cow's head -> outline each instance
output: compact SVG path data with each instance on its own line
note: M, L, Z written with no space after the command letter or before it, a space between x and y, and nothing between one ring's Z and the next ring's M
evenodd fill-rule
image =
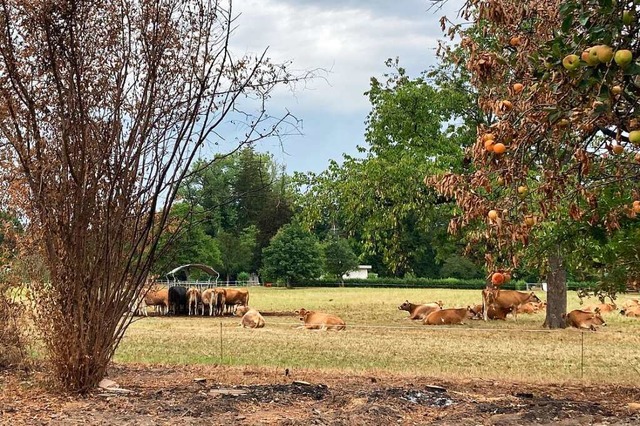
M537 303L541 303L541 298L540 300L534 292L532 292L531 291L529 300Z
M305 308L301 308L301 309L295 311L294 313L299 316L300 321L301 320L304 320L305 316L311 311L306 310Z
M444 305L442 301L440 300L439 300L436 302L438 306L442 309Z
M400 310L410 311L411 303L407 300L399 306L398 307L399 311Z
M476 311L471 306L467 306L466 318L471 319L475 318L477 315Z
M490 304L494 303L499 294L500 290L497 290L486 288L482 290L483 300L484 302L485 300L486 305L490 305Z
M248 312L250 308L248 306L244 305L240 305L236 310L235 316L243 316Z
M596 308L594 311L592 318L592 324L594 325L598 325L607 326L606 322L601 315L601 313L600 308Z
M468 310L473 314L472 318L474 319L478 319L482 318L482 313L483 315L482 309L482 305L475 305L471 307L468 307Z

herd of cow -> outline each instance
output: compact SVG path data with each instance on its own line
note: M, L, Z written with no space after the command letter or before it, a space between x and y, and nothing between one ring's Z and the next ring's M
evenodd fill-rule
M412 304L407 300L397 308L409 312L409 318L413 320L422 320L424 325L440 325L463 324L466 319L505 320L507 315L511 314L517 321L517 314L531 314L542 311L546 308L546 302L542 302L533 292L528 293L512 290L504 290L488 288L482 291L482 299L483 303L465 308L453 308L443 309L442 301L424 304ZM564 316L567 326L582 329L596 330L598 326L606 325L603 314L613 312L619 309L615 303L603 303L574 310ZM623 305L620 314L629 317L640 318L640 301L635 298Z
M241 326L249 328L261 328L265 326L264 318L258 311L249 307L249 289L210 288L201 292L196 288L173 286L168 288L151 288L138 300L136 311L139 315L147 315L147 308L153 306L160 314L189 315L215 315L234 314L242 317ZM526 292L488 288L482 291L482 303L464 308L444 308L441 301L423 304L414 304L407 301L398 306L399 310L408 311L410 320L420 320L426 325L444 325L463 324L467 319L505 320L509 313L517 320L517 314L531 314L542 311L546 308L546 303L541 301L533 292ZM609 304L603 303L570 312L564 316L568 326L583 329L596 330L598 326L607 325L602 315L620 309L613 303ZM345 321L334 315L302 308L294 312L303 323L300 328L323 330L344 330L346 325ZM636 298L625 304L620 311L621 315L640 318L640 303Z
M201 291L194 287L172 286L165 288L153 286L149 289L145 289L136 303L134 309L138 315L148 315L148 307L154 307L156 312L165 315L169 314L178 315L200 315L219 316L228 313L235 313L239 305L248 306L249 300L249 294L248 289L209 288Z

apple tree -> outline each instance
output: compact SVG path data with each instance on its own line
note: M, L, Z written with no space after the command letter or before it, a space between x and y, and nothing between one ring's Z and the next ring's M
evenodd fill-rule
M466 173L446 173L424 179L444 195L455 198L460 211L448 226L453 233L466 227L471 241L485 243L485 260L490 269L514 269L527 259L543 259L549 288L546 327L557 328L565 326L561 315L566 311L566 268L574 252L592 257L595 239L584 237L601 235L609 253L616 248L617 235L636 242L635 249L622 250L623 260L610 255L606 271L619 271L602 275L602 281L627 279L640 274L638 258L638 215L640 207L640 112L637 107L640 93L640 67L636 62L640 49L636 4L632 1L595 0L555 2L536 0L467 1L463 14L474 23L470 28L452 25L449 34L459 36L464 55L459 57L471 74L471 81L478 93L480 108L495 115L488 126L479 125L475 144L467 152L474 169Z

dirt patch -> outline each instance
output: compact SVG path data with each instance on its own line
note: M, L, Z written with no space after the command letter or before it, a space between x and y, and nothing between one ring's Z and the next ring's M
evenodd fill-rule
M495 425L548 424L574 425L591 424L640 424L640 411L635 411L633 403L640 402L640 389L613 386L541 385L473 380L447 381L426 377L410 377L387 374L357 375L334 372L304 370L205 366L153 366L128 364L112 366L108 377L130 393L99 389L83 397L56 394L48 389L46 377L41 373L23 374L0 372L0 424L23 425L136 425L195 424L308 425L446 424Z

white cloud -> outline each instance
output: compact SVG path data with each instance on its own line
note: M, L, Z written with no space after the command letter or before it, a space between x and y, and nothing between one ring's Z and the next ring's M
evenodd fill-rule
M364 120L371 107L364 93L369 89L370 77L382 78L383 73L390 71L384 65L385 59L398 57L411 76L415 76L437 63L435 52L438 40L444 38L438 21L442 15L454 16L463 0L449 0L443 6L448 10L428 11L430 0L321 0L234 0L234 12L242 14L235 22L238 27L231 41L232 48L237 55L258 54L268 47L268 56L275 62L293 61L292 69L301 71L322 68L330 71L324 79L314 79L293 93L283 88L277 91L267 107L275 116L287 109L304 121L303 136L291 136L282 141L264 141L259 149L271 151L291 171L322 171L327 165L329 159L340 161L343 153L356 154L356 146L364 144Z
M235 2L235 10L242 13L237 22L239 26L232 43L239 52L257 53L269 45L269 56L276 61L294 60L293 67L302 70L320 68L330 70L326 82L321 79L311 82L305 91L296 96L314 104L319 108L349 112L368 109L368 103L363 94L368 89L370 76L379 76L385 71L384 62L387 58L399 56L402 65L417 72L436 62L434 50L441 35L440 29L429 27L438 19L421 10L409 15L392 15L376 14L376 10L367 8L367 2L358 2L362 7L350 7L332 8L323 2L303 5L274 0L244 0ZM281 92L276 100L278 104L290 96Z

